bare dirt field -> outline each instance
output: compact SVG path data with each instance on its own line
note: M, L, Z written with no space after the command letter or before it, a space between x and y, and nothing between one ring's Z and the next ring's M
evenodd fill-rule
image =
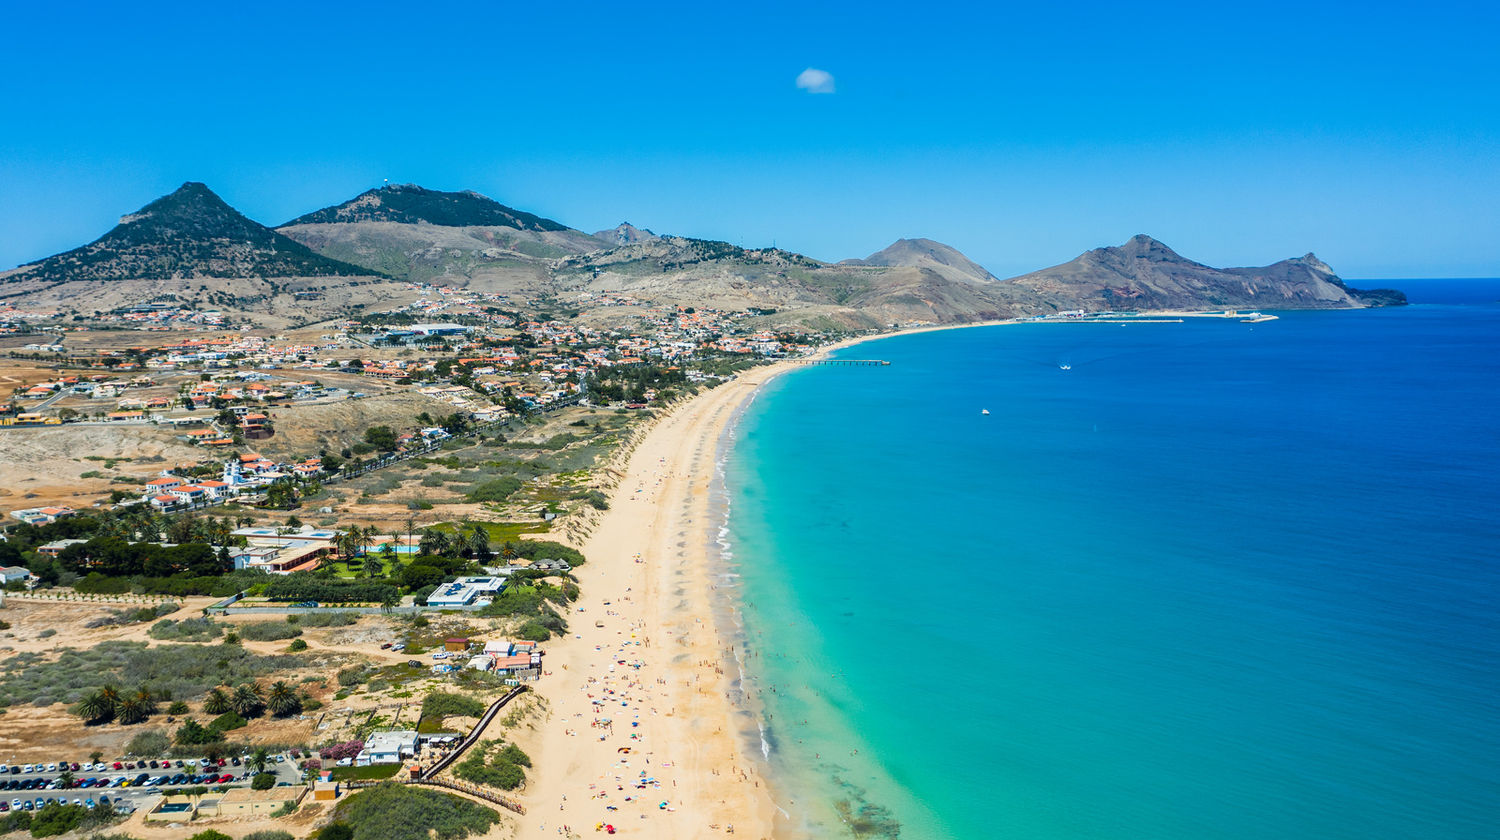
M107 496L112 488L137 492L143 483L166 469L185 463L197 463L206 453L176 438L172 431L152 426L71 425L58 427L0 427L0 474L6 478L0 485L0 509L7 510L52 505L84 508ZM115 476L131 478L132 482L111 482ZM83 478L86 472L100 475Z
M333 453L360 441L366 427L384 424L400 431L417 425L416 416L424 412L441 414L452 413L452 408L446 403L412 391L374 395L356 400L348 400L332 403L277 407L270 412L276 431L274 437L253 443L257 451L268 457L284 459L313 456L324 447Z

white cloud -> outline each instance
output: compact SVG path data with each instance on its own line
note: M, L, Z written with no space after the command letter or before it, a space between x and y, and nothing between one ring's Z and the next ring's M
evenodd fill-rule
M800 73L796 79L796 86L810 94L831 94L835 92L835 80L833 75L823 70L809 67Z

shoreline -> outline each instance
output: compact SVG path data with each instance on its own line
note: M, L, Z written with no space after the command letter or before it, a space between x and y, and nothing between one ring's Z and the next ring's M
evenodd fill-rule
M625 444L609 505L580 546L589 562L576 571L583 593L571 611L568 635L548 645L547 673L534 690L549 703L549 715L538 738L524 738L539 770L521 797L528 809L512 836L526 840L591 833L597 824L656 838L694 838L718 832L768 839L785 836L787 812L778 807L760 710L745 690L747 674L740 654L745 632L738 589L718 586L734 570L723 545L728 500L721 466L736 422L766 384L801 367L800 362L874 340L922 332L1021 323L1009 320L915 328L851 337L819 348L812 356L756 367L713 389L672 406ZM595 727L607 707L609 724ZM643 790L629 783L652 780Z
M797 366L791 361L754 369L675 406L651 423L633 442L606 510L581 547L590 562L576 570L584 593L572 609L568 637L549 645L545 676L535 689L551 706L533 755L539 773L524 795L529 814L519 820L517 838L555 837L564 825L576 836L593 831L597 823L614 825L617 833L688 839L718 832L761 838L773 837L775 807L760 758L747 751L741 732L746 712L732 695L740 676L727 626L739 605L716 592L721 570L713 508L719 442L744 404L764 385Z
M627 444L609 506L580 547L589 562L577 570L583 594L571 610L568 636L548 645L547 673L535 689L548 702L551 714L531 746L538 773L523 795L529 814L519 819L514 836L526 840L592 832L596 824L614 825L618 833L690 839L718 832L761 838L777 837L777 809L765 756L751 746L745 727L759 725L743 693L738 593L718 589L727 568L721 543L725 512L720 465L735 422L764 386L801 366L793 359L755 368L670 408ZM917 330L853 337L820 348L812 359L862 342ZM644 790L628 783L652 780Z

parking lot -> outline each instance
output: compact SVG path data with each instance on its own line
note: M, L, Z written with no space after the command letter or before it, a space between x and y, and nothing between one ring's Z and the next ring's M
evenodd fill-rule
M63 762L40 764L0 764L0 813L16 809L35 810L52 801L89 807L108 807L127 812L143 807L169 790L194 787L249 787L251 774L246 766L247 756L237 756L213 762L203 759L110 761L97 763ZM301 784L301 773L292 759L285 753L271 756L267 771L276 774L278 786Z

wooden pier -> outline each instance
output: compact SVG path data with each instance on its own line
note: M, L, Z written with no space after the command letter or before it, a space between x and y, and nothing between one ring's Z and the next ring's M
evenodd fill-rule
M803 359L793 360L796 364L834 366L890 366L890 361L874 359Z

